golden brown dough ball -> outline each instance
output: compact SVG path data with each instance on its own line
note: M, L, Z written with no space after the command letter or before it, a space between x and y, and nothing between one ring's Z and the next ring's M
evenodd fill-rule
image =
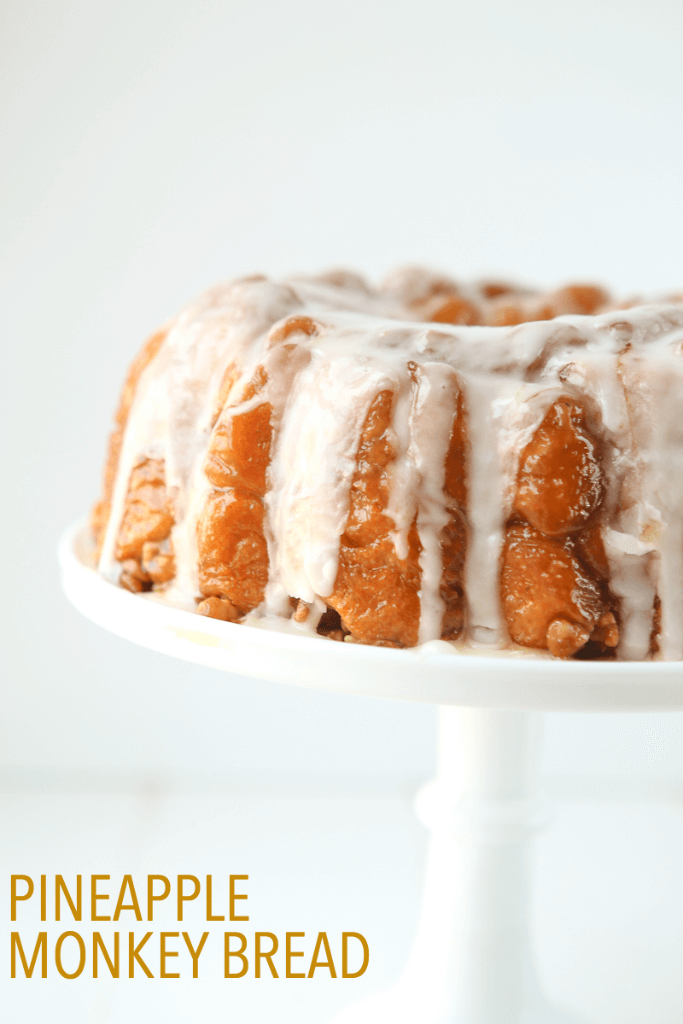
M555 657L567 658L577 653L591 638L606 647L614 647L618 640L618 631L614 617L607 607L598 581L581 563L576 556L570 541L562 541L544 536L529 524L513 523L507 528L501 578L501 593L507 626L512 640L523 646L548 649Z
M382 391L372 403L363 427L351 489L348 520L340 543L339 564L333 593L326 601L339 613L343 624L359 642L371 644L384 643L412 646L417 643L420 613L419 589L420 585L419 555L420 547L415 523L408 535L408 557L404 560L397 558L393 540L394 522L386 513L389 496L388 468L395 455L390 438L391 416L394 397L392 391Z
M263 533L264 507L259 499L244 492L226 491L212 491L198 523L199 579L201 593L205 596L227 598L243 615L257 606L263 599L268 577L268 559L267 544Z
M122 562L131 559L141 562L144 543L152 541L160 542L169 535L174 522L172 510L166 491L164 461L159 459L144 459L134 467L131 474L124 513L117 540L116 559Z
M465 325L469 326L478 325L484 322L482 312L472 303L459 295L452 295L442 302L441 300L434 304L425 318L433 322L447 323L454 325Z
M558 290L549 297L549 303L552 307L554 316L573 314L578 315L593 315L599 312L604 306L608 305L610 298L609 294L601 287L589 284L573 284Z
M585 526L601 501L603 492L602 477L596 446L586 427L584 407L570 398L562 397L552 405L532 439L522 451L514 507L517 512L543 533L550 536L557 536L575 531Z
M162 329L149 338L131 365L121 393L115 419L115 428L110 436L104 470L102 497L93 508L91 519L94 534L99 554L106 527L111 511L111 502L120 456L125 428L140 377L159 351L167 333L167 329Z
M221 418L214 429L205 463L205 474L214 487L199 518L197 534L200 591L204 597L222 599L203 601L197 609L201 614L231 621L254 609L263 599L268 578L269 557L264 530L265 511L262 499L266 489L266 476L272 440L271 405L264 401L240 412L239 407L261 394L267 381L266 369L260 366L237 402L232 413Z

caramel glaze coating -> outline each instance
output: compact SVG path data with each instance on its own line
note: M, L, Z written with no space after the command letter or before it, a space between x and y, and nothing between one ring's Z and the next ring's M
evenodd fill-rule
M390 439L393 393L385 390L376 397L369 410L362 430L355 472L351 487L348 521L340 543L339 566L333 594L327 599L329 607L339 613L341 630L358 642L377 645L414 646L418 640L420 617L419 593L421 581L419 559L422 548L415 520L408 533L408 554L406 559L399 559L392 538L394 523L386 513L389 497L389 472L395 453ZM449 520L441 533L443 568L440 591L445 607L442 623L442 636L448 639L456 638L463 626L463 573L466 533L463 510L465 497L465 439L462 400L459 393L445 465Z
M154 585L160 585L172 578L175 572L173 554L169 536L174 523L172 505L166 491L164 460L143 458L133 469L129 483L124 512L116 543L116 559L122 563L121 585L133 591L149 590Z
M574 284L565 287L551 294L547 303L551 310L553 316L572 314L579 315L594 315L610 303L610 296L604 289L590 284Z
M479 287L481 292L486 299L493 299L498 298L503 295L508 295L515 292L517 289L515 285L502 281L487 280L480 283Z
M523 309L518 303L511 302L506 295L502 301L491 305L488 312L487 322L492 326L515 326L524 322L527 318Z
M575 537L577 555L587 567L601 579L606 580L609 576L609 566L602 538L599 520L594 520Z
M302 334L308 336L316 336L319 332L319 326L314 320L307 316L301 315L297 315L287 319L282 325L271 330L269 338L271 347L280 343L288 339L291 335Z
M240 616L238 611L229 599L212 596L199 602L196 611L199 614L225 621L237 621Z
M574 541L569 537L561 539L547 537L527 523L512 523L507 528L501 579L502 600L508 629L512 640L523 646L548 649L555 657L566 658L576 654L592 639L606 647L614 647L619 637L613 613L607 607L600 582L585 568L577 557Z
M501 293L491 296L485 311L485 322L492 326L512 326L526 322L548 320L564 315L593 315L610 307L610 297L606 291L594 285L574 284L544 295L529 296L522 293Z
M360 642L368 644L388 643L399 646L413 646L417 643L420 613L420 578L419 557L421 549L416 523L412 524L408 537L408 558L399 560L391 537L395 522L386 514L389 496L389 467L396 455L390 438L393 397L392 391L382 391L373 401L362 428L356 467L350 490L349 512L345 531L340 540L339 564L334 590L326 602L339 613L344 627Z
M234 409L233 415L224 415L214 430L205 465L206 475L214 487L197 523L199 586L202 596L227 599L240 617L254 609L263 599L268 578L269 559L264 531L266 479L272 436L271 405L265 401L241 413L236 410L264 390L267 379L266 369L260 366L237 402L226 410ZM223 618L225 609L214 602L200 605L202 613ZM220 615L213 614L220 609Z
M91 516L91 523L99 555L104 534L111 510L111 503L125 427L138 383L143 372L157 354L167 334L167 329L162 329L149 338L131 365L121 393L119 404L115 417L115 427L109 439L103 477L103 486L102 497L94 506Z
M516 512L547 536L557 536L578 530L585 526L602 500L602 477L595 444L586 431L584 407L571 399L563 397L553 404L531 440L522 451L514 507Z
M460 296L454 295L447 298L445 302L440 299L433 308L429 317L429 321L459 325L474 325L481 324L483 320L481 311L472 303Z
M617 646L619 632L614 612L614 601L607 589L608 564L595 515L603 498L603 484L596 443L588 431L584 407L570 397L562 396L551 406L530 442L522 451L513 506L516 519L508 524L502 559L501 594L508 630L512 639L523 646L546 648L556 657L567 658L578 654L590 643L594 656Z
M141 564L142 568L147 574L155 585L166 583L173 579L175 575L175 560L170 536L160 542L148 541L143 544Z
M205 473L213 487L197 525L199 588L204 598L197 610L202 614L235 622L263 602L268 579L269 559L265 528L265 498L273 435L273 406L265 399L240 413L240 408L264 392L268 381L268 373L262 364L236 400L228 404L215 425L205 463ZM301 334L311 336L318 332L318 325L308 317L296 316L290 318L270 333L270 348L278 347L281 372L294 373L308 358L306 351L293 343L285 343L291 335ZM227 370L221 389L227 399L238 377L234 365Z
M394 646L412 646L417 643L420 614L420 544L416 521L409 530L407 559L398 559L392 537L394 522L386 513L389 497L389 472L395 453L390 439L394 393L384 390L373 402L364 421L350 493L349 513L345 532L341 539L338 574L327 609L318 626L318 633L340 641L349 635L357 642ZM233 621L259 605L263 599L268 573L268 556L264 530L264 498L272 437L270 405L265 402L245 412L222 417L214 431L204 470L214 488L200 517L198 531L200 589L205 598L196 609L202 614ZM463 621L463 595L462 576L465 550L464 499L465 436L462 400L459 392L445 468L450 518L440 537L445 561L440 591L445 604L443 635L453 639L460 632ZM261 366L237 403L247 402L264 389L268 377ZM313 325L293 321L273 341L282 341L294 331L313 333ZM299 601L295 615L300 622L308 614Z
M526 322L548 320L564 315L593 315L610 307L610 297L607 292L597 286L582 284L569 285L552 293L530 295L511 286L482 283L480 287L481 301L478 305L462 296L454 289L446 295L443 283L440 289L413 306L422 318L431 321L470 325L513 326Z

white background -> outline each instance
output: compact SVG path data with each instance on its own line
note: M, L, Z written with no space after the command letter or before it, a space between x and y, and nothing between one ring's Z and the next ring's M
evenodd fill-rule
M88 509L98 492L105 440L125 368L146 335L210 282L251 272L284 273L349 264L376 278L402 262L422 262L466 278L493 271L552 286L577 278L603 282L622 293L683 287L683 8L677 0L447 3L374 0L268 2L152 0L5 0L0 10L2 197L0 216L2 387L2 714L0 718L0 780L11 801L23 794L105 791L118 787L221 787L244 792L276 786L383 794L407 792L432 771L434 714L429 708L318 694L220 675L130 647L77 617L60 595L54 554L60 530ZM683 715L553 716L543 762L549 785L568 796L671 795L683 789ZM30 814L21 824L21 849L49 843Z

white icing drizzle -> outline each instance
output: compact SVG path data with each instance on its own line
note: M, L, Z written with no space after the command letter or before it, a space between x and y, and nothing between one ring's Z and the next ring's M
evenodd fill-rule
M498 643L505 628L500 604L499 571L506 511L505 494L505 467L501 461L500 443L503 408L518 386L516 381L501 376L466 374L464 378L467 401L467 427L471 451L468 474L468 522L470 531L465 566L465 588L467 596L469 633L479 642Z
M664 660L680 660L683 656L683 425L679 405L683 391L683 361L670 344L662 343L661 330L646 350L630 350L622 360L622 376L631 412L631 420L637 455L636 473L640 502L620 518L631 526L630 532L642 545L641 557L657 551L656 559L648 558L648 566L655 568L657 592L661 602L660 654Z
M281 602L282 592L309 602L317 595L325 598L332 592L336 576L340 538L346 525L349 492L356 465L356 454L367 409L379 392L386 388L393 389L397 384L369 360L315 349L311 362L298 376L274 451L269 473L270 488L266 497L271 543L270 581L266 600L268 608Z
M166 483L173 496L176 523L172 537L176 551L177 574L173 594L175 600L187 605L186 589L196 590L196 516L199 512L198 501L191 501L189 482L199 478L209 441L216 393L229 363L248 364L255 355L250 351L272 324L297 307L297 298L291 289L264 280L239 282L211 289L183 311L171 326L157 355L140 377L126 425L109 518L99 564L99 570L113 580L119 575L114 555L132 469L142 458L164 458L166 463Z
M402 559L407 559L409 551L408 536L418 509L419 470L416 464L415 437L415 403L417 399L416 389L406 367L402 366L397 380L392 409L392 439L395 456L389 468L391 483L386 513L394 522L392 537L397 554Z
M417 526L422 548L420 559L421 574L419 643L440 639L445 604L439 592L443 570L441 534L449 519L445 489L445 465L459 390L456 375L452 367L442 363L425 363L419 368L417 386L410 416L411 434L411 460L416 468L418 476L418 509Z
M116 544L123 516L130 477L133 469L142 457L160 457L163 453L163 439L168 433L166 391L153 363L141 375L127 421L117 469L117 473L112 498L110 515L105 532L98 569L113 582L117 580L120 572L115 556Z
M468 634L473 643L497 643L506 638L499 593L500 556L520 452L560 393L580 397L602 446L606 496L601 515L612 593L620 600L620 658L648 656L655 594L661 601L660 657L683 659L683 426L678 411L683 388L683 306L675 304L643 306L593 317L569 316L507 328L415 324L407 296L427 286L417 275L406 284L396 277L381 293L350 276L342 286L319 279L293 278L280 285L264 279L248 279L210 290L175 319L157 355L140 377L125 429L99 568L112 579L117 578L116 548L132 468L143 458L163 458L176 521L171 536L178 572L162 598L192 608L197 594L197 522L211 487L203 471L225 368L236 363L240 376L231 394L238 393L263 364L269 382L251 403L270 402L273 437L265 503L270 577L261 614L287 616L289 597L301 598L319 611L333 590L361 431L371 403L383 389L393 392L391 484L387 512L395 524L393 538L399 558L407 555L407 536L415 517L422 548L419 643L439 640L443 612L441 534L448 518L444 488L445 460L458 389L463 389L468 445L468 542L464 575ZM303 315L318 322L317 334L294 333L283 346L272 344L273 327L289 317ZM247 406L224 407L221 423Z
M620 614L621 624L618 654L626 660L643 660L649 652L653 620L653 607L656 591L651 572L651 560L649 556L652 546L643 544L634 534L624 533L606 527L601 531L610 569L610 589L621 601Z

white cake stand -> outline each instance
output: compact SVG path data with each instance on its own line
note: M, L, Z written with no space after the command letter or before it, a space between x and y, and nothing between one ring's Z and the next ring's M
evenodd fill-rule
M395 987L339 1015L334 1024L587 1024L583 1020L550 1004L543 993L533 964L529 919L531 840L549 817L535 790L536 764L542 710L664 710L683 709L683 664L566 662L506 652L498 655L461 654L440 641L409 651L336 643L320 638L217 621L141 598L107 582L94 571L88 531L79 523L64 534L59 551L64 590L72 603L86 616L112 632L154 650L236 674L345 693L440 704L438 775L418 796L418 813L432 830L420 924L409 962Z

